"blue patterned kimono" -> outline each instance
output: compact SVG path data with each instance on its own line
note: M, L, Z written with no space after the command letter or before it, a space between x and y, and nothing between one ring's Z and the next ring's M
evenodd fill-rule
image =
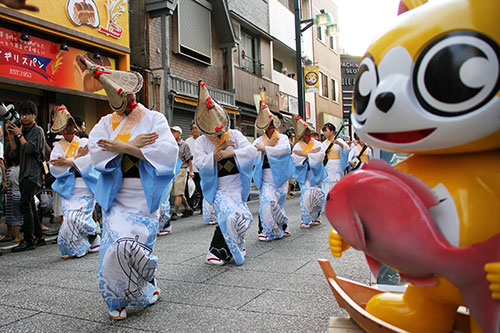
M244 234L250 226L253 217L246 204L250 189L253 166L256 150L238 130L229 130L229 139L235 143L235 147L226 148L235 151L235 160L239 173L218 178L218 167L213 155L216 146L205 136L199 137L195 142L194 162L200 174L202 190L205 198L209 204L213 204L217 213L218 226L230 251L222 260L226 260L232 257L237 265L244 264Z
M325 151L321 143L313 139L310 140L313 142L312 150L319 148L321 149L315 153L309 153L307 158L292 153L292 158L295 165L295 170L294 177L300 185L301 189L300 206L302 218L302 223L307 227L313 220L318 220L325 203L325 194L322 188L322 182L328 176L323 163ZM304 151L303 145L303 141L300 141L294 146L293 151L300 150Z
M290 145L287 135L278 134L279 140L275 147L263 144L267 137L265 133L264 135L255 140L253 144L261 144L265 145L266 152L265 156L262 152L257 151L253 176L254 181L260 193L259 198L260 204L259 211L260 223L259 234L265 236L270 240L278 239L283 237L288 226L288 218L283 207L285 201L288 188L288 180L292 176L294 169L294 165L291 158ZM266 165L263 162L267 159ZM263 168L263 166L268 166L267 168Z
M96 169L100 174L96 197L103 210L103 233L100 251L100 259L97 277L102 295L111 312L131 304L143 307L151 303L157 288L151 283L155 276L158 263L157 257L152 254L157 235L160 205L168 194L167 186L173 179L177 159L178 147L165 117L161 113L149 110L140 105L128 115L112 114L101 118L89 135L89 145L91 157ZM133 140L138 134L157 132L160 136L154 143L140 148L146 160L139 159L137 163L129 161L128 156L108 151L104 151L96 144L99 139L118 140ZM123 172L130 165L139 169L139 177L123 178Z
M55 144L54 148L51 153L50 159L54 160L60 157L65 158L74 162L77 168L66 166L56 166L50 163L50 170L52 174L56 179L52 185L53 190L59 194L61 198L64 221L60 228L57 241L59 250L64 258L73 257L80 257L86 254L90 247L88 236L98 234L100 230L98 224L94 221L92 216L95 205L93 192L97 182L98 175L94 168L89 154L75 159L78 149L86 146L88 139L74 137L71 143L67 142L64 138ZM79 177L75 176L77 173Z

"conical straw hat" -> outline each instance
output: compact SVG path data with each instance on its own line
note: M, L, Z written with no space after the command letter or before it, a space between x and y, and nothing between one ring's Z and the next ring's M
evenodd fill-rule
M280 127L281 123L278 118L278 117L272 114L267 104L265 104L261 99L259 109L259 113L256 119L255 125L258 129L265 130L271 123L272 122L274 123L274 127L276 128Z
M200 80L199 85L198 106L195 115L195 122L199 130L204 134L208 136L217 136L229 130L230 121L229 116L222 106L210 97L207 85Z
M96 64L85 57L81 56L80 59L87 67L94 78L98 80L104 89L108 98L108 101L113 111L120 113L124 111L127 105L127 101L126 96L130 94L135 94L142 88L143 82L143 78L139 73L131 71L124 71L112 70Z
M302 137L306 129L310 129L311 131L315 131L314 130L308 123L304 121L304 119L299 116L295 116L294 118L293 116L293 123L295 130L296 138L298 138Z
M59 133L63 131L66 127L67 126L69 121L72 120L76 130L80 132L80 129L76 124L75 120L65 106L66 105L59 105L61 106L56 106L54 109L54 122L51 128L51 132L54 133Z

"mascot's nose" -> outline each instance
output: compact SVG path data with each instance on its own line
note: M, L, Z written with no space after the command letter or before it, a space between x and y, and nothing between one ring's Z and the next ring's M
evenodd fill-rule
M395 96L393 93L389 92L383 92L376 97L375 101L376 107L382 111L382 112L386 113L389 111L393 104L395 100Z

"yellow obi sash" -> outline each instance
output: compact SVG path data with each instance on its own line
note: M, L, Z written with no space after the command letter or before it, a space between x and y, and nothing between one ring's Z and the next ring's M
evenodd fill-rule
M340 159L340 151L338 150L330 150L330 152L328 154L328 158L329 160Z
M79 147L80 142L79 141L78 137L75 136L71 143L69 143L63 138L59 141L59 145L60 143L62 149L65 153L65 157L66 159L75 157Z
M299 143L300 146L304 152L309 153L312 149L314 145L314 141L312 140L307 144L301 140Z
M360 161L363 163L369 162L369 156L362 154L364 155L360 156Z
M229 139L229 131L223 133L219 139L217 136L211 137L207 136L207 137L215 147L219 147L223 142Z
M139 108L135 108L126 118L125 122L118 133L113 140L117 140L121 141L125 143L129 141L131 134L132 129L142 120L146 113L145 111ZM125 118L125 113L118 113L114 112L111 117L112 128L114 133L117 129L117 128Z
M276 130L275 130L272 135L269 139L265 132L262 137L262 141L263 145L267 145L267 142L272 139L279 138L278 133L280 133Z

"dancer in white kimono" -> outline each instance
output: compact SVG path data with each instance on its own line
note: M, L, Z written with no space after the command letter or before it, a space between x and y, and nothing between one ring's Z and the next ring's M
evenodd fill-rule
M237 266L243 264L245 255L244 236L252 221L252 216L246 204L250 190L252 171L256 150L244 136L238 131L229 129L229 116L221 106L209 96L207 85L200 81L198 105L195 116L195 121L198 128L204 135L198 138L195 143L194 162L200 173L202 191L207 202L215 206L218 223L205 262L214 265L223 265L233 259Z
M323 190L327 195L337 182L343 177L344 171L347 165L347 160L349 152L349 148L345 141L337 135L335 126L329 122L323 125L322 131L326 138L326 139L322 144L325 151L326 158L325 156L326 163L325 168L327 172L328 176L323 183Z
M58 246L63 258L82 257L89 252L98 252L100 243L99 228L92 216L95 205L93 191L96 185L98 176L92 164L87 145L87 139L77 137L75 133L79 130L74 119L65 106L61 105L54 108L55 119L51 131L62 135L64 137L55 144L50 156L50 171L56 179L52 185L53 190L59 194L61 198L64 221L60 227L57 242Z
M168 193L167 186L173 179L177 158L178 146L171 133L167 120L161 113L149 110L142 105L136 103L135 94L142 88L143 79L139 73L109 70L97 65L82 57L82 62L86 64L93 77L99 80L106 92L113 113L103 117L94 127L89 136L89 148L91 157L96 169L100 173L95 195L103 210L103 230L98 271L98 282L104 299L108 305L110 317L116 321L127 318L126 306L131 305L142 307L155 303L159 298L159 290L156 285L155 275L158 263L157 257L152 254L158 231L159 208Z
M293 117L296 137L301 139L293 148L292 158L295 165L295 172L293 176L300 185L301 189L300 206L302 219L300 224L300 228L307 229L321 224L319 217L325 203L325 194L321 186L323 181L327 176L323 161L325 154L324 148L320 142L312 139L311 135L313 130L300 116Z
M273 115L266 104L260 101L260 110L255 125L259 130L265 130L264 134L254 141L253 145L258 150L255 162L253 178L256 185L260 193L259 198L260 202L259 215L259 231L258 240L266 242L284 237L290 235L288 228L288 218L283 207L286 198L288 187L288 180L292 176L294 169L294 165L292 160L289 141L287 136L278 132L277 129L280 125L279 119Z

